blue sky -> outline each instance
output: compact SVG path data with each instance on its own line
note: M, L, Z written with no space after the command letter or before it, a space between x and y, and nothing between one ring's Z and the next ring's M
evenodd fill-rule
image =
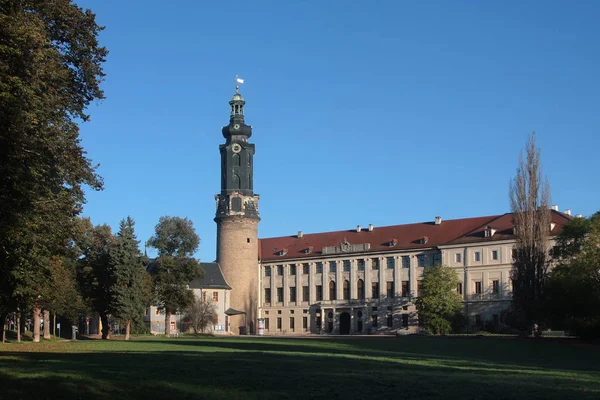
M106 65L105 99L90 107L91 121L80 128L83 144L105 180L105 191L88 193L84 214L96 224L107 223L117 229L119 220L129 215L135 219L138 237L142 242L151 236L160 216L171 215L191 218L202 241L197 256L204 262L215 258L215 195L220 189L220 165L218 145L224 141L220 131L228 122L228 102L233 94L236 73L246 80L240 91L246 99L246 122L254 127L251 141L256 144L254 189L261 195L259 237L348 229L371 223L380 226L433 220L437 214L446 219L498 214L509 211L508 186L528 134L535 131L555 205L587 216L600 209L599 159L600 101L600 3L592 1L565 2L537 1L251 1L200 1L82 0L77 3L97 13L97 21L106 27L100 39L110 52Z

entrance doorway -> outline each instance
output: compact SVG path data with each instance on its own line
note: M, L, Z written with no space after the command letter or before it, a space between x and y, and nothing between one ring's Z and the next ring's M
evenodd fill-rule
M348 312L344 312L340 314L340 334L344 335L350 333L350 329L351 319L350 315Z

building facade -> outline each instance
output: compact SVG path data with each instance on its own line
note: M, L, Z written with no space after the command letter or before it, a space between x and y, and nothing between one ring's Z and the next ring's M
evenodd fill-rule
M229 317L227 313L230 308L230 292L231 288L227 283L218 264L216 263L200 263L203 273L202 278L190 282L189 286L193 291L196 298L215 305L217 316L217 321L207 327L206 332L216 334L227 334L229 330ZM144 322L149 328L152 334L165 334L165 316L164 311L155 306L151 306L146 309L145 313ZM177 313L171 315L169 319L170 327L170 334L176 334L185 333L193 331L189 323L186 319L185 313Z
M322 233L279 237L260 240L260 260L258 264L260 287L260 317L265 319L265 331L269 334L296 334L409 333L419 330L416 308L413 301L419 294L419 283L426 268L441 264L449 266L455 270L460 282L456 289L462 298L470 330L482 329L486 323L498 323L501 311L507 309L512 295L510 277L514 239L511 213L501 215L443 221L439 216L430 222L382 227L357 228L352 230ZM551 235L556 235L572 217L552 209Z
M219 146L221 154L221 192L217 197L217 258L226 280L231 286L230 333L254 332L260 318L264 323L265 333L273 335L380 333L414 332L420 330L414 300L419 294L419 284L425 268L440 264L452 267L461 281L455 290L462 296L469 329L483 328L486 322L497 323L503 310L507 309L512 296L510 278L514 242L512 214L507 214L443 221L440 216L429 222L381 227L367 226L344 231L297 235L258 239L258 196L253 191L253 159L255 147L247 141L253 129L244 122L244 98L237 91L230 102L230 124L221 130L227 142ZM553 206L550 233L555 236L571 218L570 212L561 213Z

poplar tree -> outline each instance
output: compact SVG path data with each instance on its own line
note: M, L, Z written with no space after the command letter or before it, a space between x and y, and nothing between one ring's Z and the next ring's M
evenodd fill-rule
M129 340L132 322L141 322L148 299L144 285L146 272L143 264L142 255L138 246L139 242L136 238L134 231L134 220L129 216L120 222L120 228L114 244L110 250L110 271L112 283L110 288L111 296L110 308L114 317L121 321L125 324L125 340Z
M522 328L533 330L541 321L544 310L544 291L546 282L548 278L549 258L549 239L551 218L550 209L550 190L548 181L542 174L540 152L536 145L534 133L528 137L524 156L521 151L516 176L509 184L509 196L512 213L515 239L513 266L511 273L513 289L513 309Z

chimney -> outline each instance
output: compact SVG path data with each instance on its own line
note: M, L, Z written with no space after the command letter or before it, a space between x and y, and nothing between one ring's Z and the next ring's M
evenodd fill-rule
M356 230L356 232L361 232L361 226L359 225L357 225Z
M571 214L571 209L566 209L564 212L565 214L570 216Z
M441 216L436 216L435 219L435 225L440 225L442 221L442 220Z
M559 211L559 209L558 205L552 205L551 209L555 211Z
M303 233L302 231L298 231L297 238L301 238L303 237Z
M368 231L371 232L372 232L374 228L373 224L369 224Z
M582 214L577 214L576 213L575 218L582 218L583 217Z

